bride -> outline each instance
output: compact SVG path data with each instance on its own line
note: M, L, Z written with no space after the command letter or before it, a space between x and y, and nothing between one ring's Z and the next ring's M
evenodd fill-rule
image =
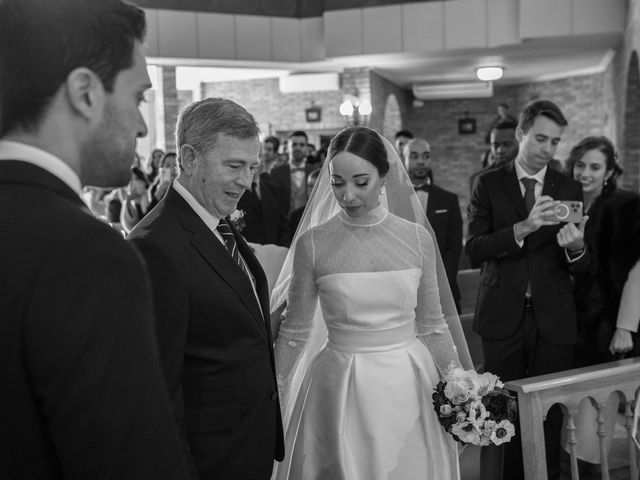
M329 146L327 158L271 297L275 311L286 305L276 340L276 368L286 429L286 459L276 467L275 479L306 480L368 480L459 479L456 444L440 425L432 405L431 394L442 373L452 365L471 369L471 362L443 267L426 218L404 168L389 141L366 127L349 127L336 134Z

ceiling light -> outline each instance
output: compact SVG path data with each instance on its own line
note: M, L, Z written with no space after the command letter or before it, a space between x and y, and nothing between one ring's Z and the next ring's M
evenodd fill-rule
M498 80L502 78L504 69L500 66L489 66L487 67L481 67L477 68L476 73L478 79L482 81L491 81Z

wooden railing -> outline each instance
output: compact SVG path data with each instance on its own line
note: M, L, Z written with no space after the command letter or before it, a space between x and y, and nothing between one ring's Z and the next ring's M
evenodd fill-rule
M549 408L555 404L561 404L565 413L571 462L571 473L574 480L579 478L577 460L575 452L575 428L573 420L582 399L589 398L598 412L598 432L603 480L609 480L608 463L605 446L605 438L603 410L611 394L616 392L625 404L625 411L629 458L630 479L638 479L638 468L635 443L631 437L635 399L640 389L640 358L634 358L599 365L514 381L506 384L507 388L517 393L525 475L525 480L547 480L545 444L543 432L543 421Z

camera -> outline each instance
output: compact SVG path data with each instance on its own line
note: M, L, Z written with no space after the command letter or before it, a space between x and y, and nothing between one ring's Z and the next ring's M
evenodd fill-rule
M553 215L550 220L565 222L579 223L582 221L583 213L583 203L580 201L560 201L560 203L554 208Z

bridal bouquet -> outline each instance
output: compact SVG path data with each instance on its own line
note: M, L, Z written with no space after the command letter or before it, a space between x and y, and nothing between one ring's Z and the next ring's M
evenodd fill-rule
M460 368L451 368L437 385L432 397L435 410L440 422L447 432L451 434L455 440L465 444L469 443L477 446L500 445L510 441L515 433L514 421L517 413L517 405L515 400L508 391L504 389L504 385L497 376L489 373L480 374L473 370L464 370Z

